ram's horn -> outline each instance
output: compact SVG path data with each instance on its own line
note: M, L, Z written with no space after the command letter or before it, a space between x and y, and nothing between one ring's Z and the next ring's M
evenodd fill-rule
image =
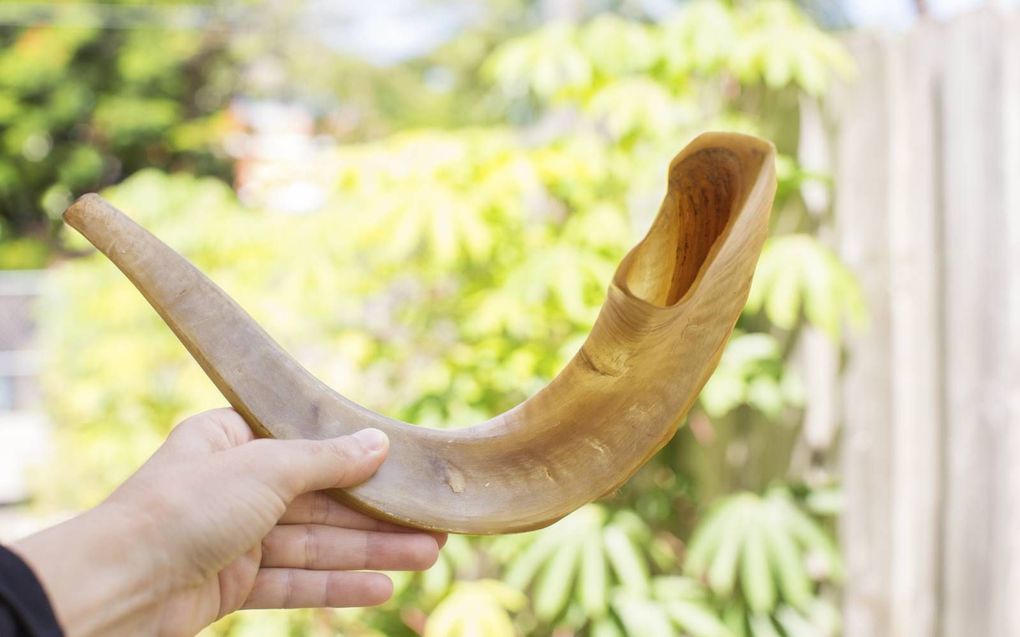
M233 300L182 257L95 194L84 196L67 210L64 218L122 270L172 329L231 404L259 436L321 439L376 426L391 438L391 454L374 477L354 489L330 492L340 501L376 517L419 528L450 532L488 534L523 531L547 525L586 503L616 489L672 437L716 365L745 302L755 265L765 238L775 186L774 149L768 142L737 134L710 133L693 140L669 165L667 195L646 237L624 258L608 288L608 297L585 344L552 382L520 405L484 423L460 430L429 430L390 419L359 406L325 386L293 359Z

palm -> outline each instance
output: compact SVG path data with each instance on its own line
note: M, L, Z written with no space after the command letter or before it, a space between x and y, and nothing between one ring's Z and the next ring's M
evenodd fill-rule
M112 499L144 499L149 493L163 492L157 518L174 521L154 530L166 552L172 591L155 611L154 619L160 635L191 635L218 618L242 608L372 605L388 599L392 586L384 574L356 572L367 569L391 570L428 568L435 560L442 539L365 517L319 493L307 492L306 483L282 480L256 463L243 463L232 472L223 471L230 455L273 442L255 441L245 422L232 410L218 410L181 424L163 447ZM179 476L173 489L160 488L166 479L166 465L188 466L188 473Z
M156 634L169 637L194 635L204 627L223 616L243 607L255 583L261 560L261 546L243 554L216 575L209 577L196 586L181 590L170 596L158 611L159 624Z

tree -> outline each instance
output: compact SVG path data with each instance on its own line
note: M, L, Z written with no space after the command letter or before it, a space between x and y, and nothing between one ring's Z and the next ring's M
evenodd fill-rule
M125 29L103 25L104 14L97 10L76 13L75 26L35 24L26 15L26 26L0 31L0 179L0 239L28 233L47 239L57 227L58 214L79 194L115 183L146 165L228 177L229 162L209 141L217 137L215 131L225 123L223 108L234 87L223 80L225 40L215 29L204 31L152 28Z

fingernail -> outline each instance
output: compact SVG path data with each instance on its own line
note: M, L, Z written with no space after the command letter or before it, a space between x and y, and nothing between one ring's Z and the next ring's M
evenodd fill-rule
M385 448L388 442L387 436L380 430L372 428L357 431L353 436L367 451L378 452Z

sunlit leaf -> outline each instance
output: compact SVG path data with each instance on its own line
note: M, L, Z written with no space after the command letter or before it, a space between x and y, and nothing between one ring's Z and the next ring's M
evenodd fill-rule
M491 580L457 582L449 595L431 612L425 626L424 637L516 637L517 633L509 613L518 611L525 605L526 599L521 593L500 582Z
M801 612L805 612L815 598L815 582L809 574L808 563L821 554L830 566L826 574L819 576L819 580L838 581L840 574L839 557L834 545L820 525L805 513L785 489L773 489L763 497L745 493L729 496L721 500L697 528L685 561L685 572L707 582L712 591L721 599L739 603L755 616L770 617L784 604ZM726 620L731 630L736 631L742 620ZM754 630L767 630L763 625Z
M769 557L766 551L766 541L761 529L748 528L742 548L740 576L743 594L748 603L749 608L756 613L767 613L772 610L776 602L775 587L770 569Z

